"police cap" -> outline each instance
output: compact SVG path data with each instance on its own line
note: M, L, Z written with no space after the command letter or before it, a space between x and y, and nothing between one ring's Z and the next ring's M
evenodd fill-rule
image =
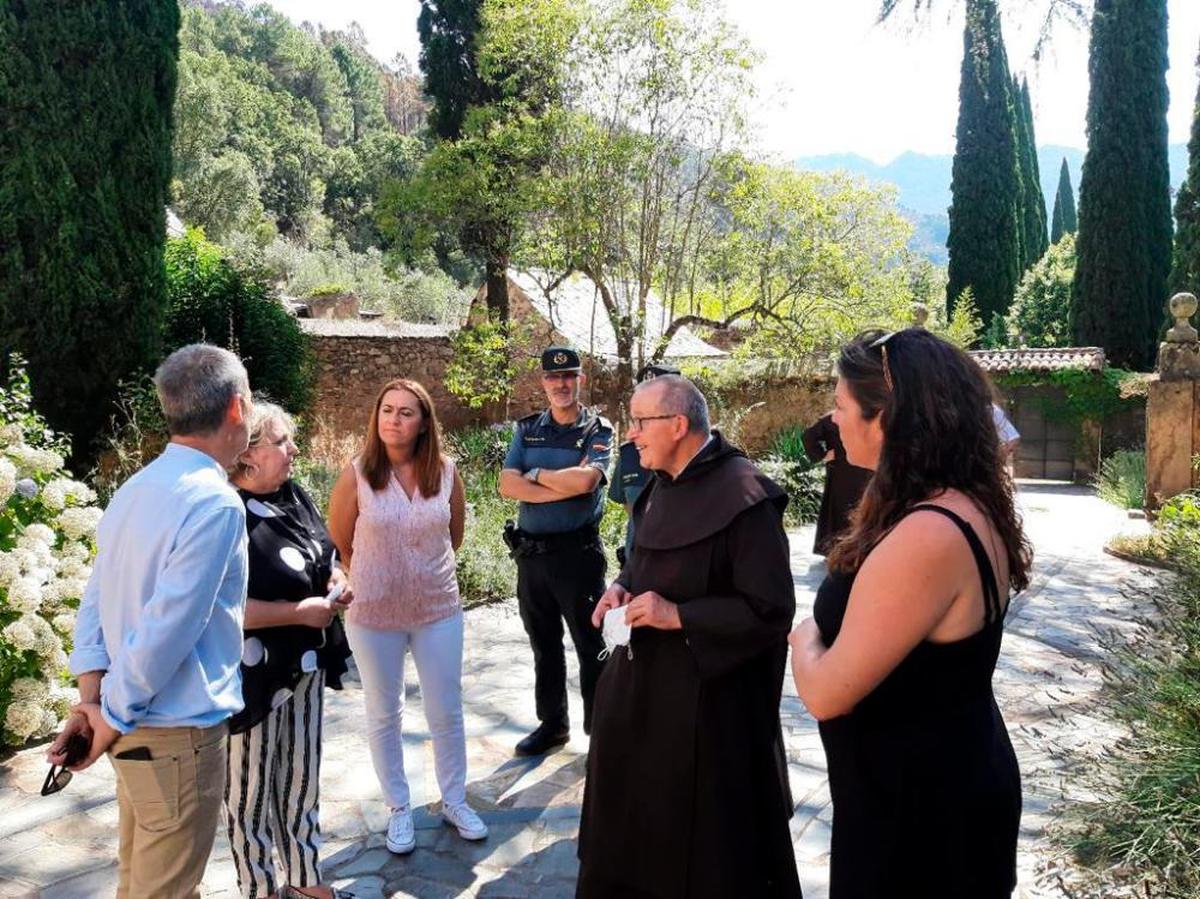
M541 354L541 369L546 372L565 371L579 371L581 367L580 357L576 351L570 348L561 346L553 346L548 348Z

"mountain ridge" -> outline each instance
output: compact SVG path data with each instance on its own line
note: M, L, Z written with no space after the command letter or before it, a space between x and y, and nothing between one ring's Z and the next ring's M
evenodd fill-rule
M853 152L823 154L796 158L793 163L798 169L818 172L845 171L864 177L873 182L894 185L898 191L897 202L902 212L917 228L909 247L939 264L946 264L945 234L948 230L948 214L953 158L952 154L926 154L905 150L887 163L881 164ZM1047 206L1047 220L1052 214L1062 159L1067 159L1076 198L1079 194L1079 180L1085 151L1080 148L1049 144L1038 147L1040 181ZM1171 190L1177 191L1186 174L1188 160L1186 143L1168 146Z

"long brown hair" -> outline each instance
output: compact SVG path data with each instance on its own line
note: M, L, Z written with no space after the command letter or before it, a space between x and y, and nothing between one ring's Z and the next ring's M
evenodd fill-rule
M362 471L374 491L384 490L392 476L392 467L379 433L378 423L380 407L386 394L393 390L404 390L415 396L421 409L425 428L418 438L414 453L414 461L417 474L418 489L424 498L434 497L442 487L443 457L441 450L441 429L432 400L427 390L417 381L399 378L388 381L378 392L370 417L364 447L360 456Z
M868 421L880 415L884 439L878 466L852 516L850 529L834 544L828 558L831 569L856 571L872 548L899 522L908 509L945 489L957 489L972 499L997 529L1006 550L1011 585L1018 591L1027 588L1033 553L1015 508L1012 483L1005 468L992 415L991 384L976 362L959 348L921 328L911 328L888 336L879 330L862 333L841 350L837 371Z

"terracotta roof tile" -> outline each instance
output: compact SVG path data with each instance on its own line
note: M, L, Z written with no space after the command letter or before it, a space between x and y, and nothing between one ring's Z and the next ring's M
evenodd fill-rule
M1105 363L1104 349L1097 347L1077 347L1073 348L1037 348L994 350L978 350L969 352L985 371L995 374L1019 371L1046 372L1066 369L1101 370Z

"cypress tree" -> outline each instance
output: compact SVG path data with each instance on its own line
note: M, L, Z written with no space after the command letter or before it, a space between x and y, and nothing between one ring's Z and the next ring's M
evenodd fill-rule
M1088 150L1081 177L1077 242L1078 259L1072 302L1073 336L1078 345L1102 345L1112 364L1142 370L1151 367L1158 334L1164 322L1172 251L1172 229L1168 164L1167 93L1168 40L1166 0L1097 0L1093 17L1089 59L1090 89L1087 122Z
M1188 291L1200 295L1200 88L1198 88L1191 135L1189 143L1189 164L1187 176L1179 191L1175 207L1176 222L1174 264L1171 280L1171 291ZM1200 70L1200 56L1196 66Z
M1018 131L1020 144L1020 161L1023 192L1022 226L1023 272L1035 265L1043 256L1048 246L1045 199L1040 184L1040 169L1037 157L1036 142L1031 100L1027 80L1022 79L1019 85L1014 81Z
M1074 194L1067 160L1064 156L1060 172L1060 176L1056 192L1052 221L1051 244L1057 244L1064 235L1069 233L1074 234L1078 227Z
M949 254L947 298L950 312L961 293L970 287L984 323L1007 310L1020 277L1022 258L1022 179L1018 155L1017 132L1011 79L1001 32L1000 17L994 0L968 0L960 88L960 101L952 175L952 204L949 211L950 227L947 243Z
M19 350L28 359L35 403L54 428L73 435L75 464L87 462L95 439L111 415L119 381L151 366L157 358L166 297L164 263L165 215L171 171L172 122L180 14L175 0L58 0L11 0L0 5L0 240L0 360Z
M425 91L433 103L428 117L430 126L436 136L443 139L456 140L460 139L468 108L500 99L500 92L480 78L477 63L477 43L481 26L482 0L421 0L418 21L418 31L421 44L419 64L424 76Z

